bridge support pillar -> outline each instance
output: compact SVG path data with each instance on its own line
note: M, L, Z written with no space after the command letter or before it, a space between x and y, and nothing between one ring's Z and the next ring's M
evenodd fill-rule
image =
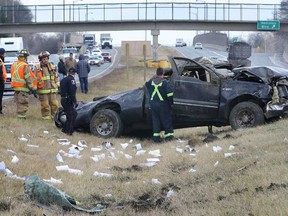
M151 34L153 37L153 61L158 61L158 37L160 34L160 30L156 29L152 30L151 29Z

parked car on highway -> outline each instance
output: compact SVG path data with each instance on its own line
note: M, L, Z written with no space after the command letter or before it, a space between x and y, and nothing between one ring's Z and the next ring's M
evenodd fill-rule
M207 58L190 59L182 57L173 57L169 57L171 68L164 73L166 77L174 88L173 121L174 129L201 126L221 126L230 125L234 129L240 129L254 127L262 124L269 120L285 116L288 108L288 70L282 68L261 66L257 67L247 67L235 68L231 70L226 68L231 68L231 64L214 64ZM137 89L119 93L114 95L99 97L88 103L79 103L76 109L77 113L77 117L75 123L75 128L88 130L93 134L97 136L106 138L111 137L115 137L135 131L152 131L151 112L149 105L149 96L145 86ZM60 109L55 116L55 125L61 128L66 119L65 113Z
M88 64L93 65L101 66L101 63L98 56L96 55L92 55L89 57Z
M195 43L194 49L203 49L202 43Z
M102 52L101 56L102 55L104 59L104 61L107 61L111 63L112 61L112 57L110 53L108 52Z

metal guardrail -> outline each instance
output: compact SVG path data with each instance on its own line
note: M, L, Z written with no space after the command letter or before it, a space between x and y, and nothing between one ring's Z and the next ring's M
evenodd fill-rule
M42 23L79 22L120 21L129 21L134 20L135 22L140 21L180 20L195 21L246 21L269 20L277 20L278 12L280 8L280 4L246 4L224 3L206 3L204 0L203 3L174 3L170 2L164 3L151 2L145 3L118 3L96 4L63 4L47 5L13 6L9 5L1 7L0 11L2 19L2 23L28 23L19 15L29 9L33 17L31 22L35 23Z

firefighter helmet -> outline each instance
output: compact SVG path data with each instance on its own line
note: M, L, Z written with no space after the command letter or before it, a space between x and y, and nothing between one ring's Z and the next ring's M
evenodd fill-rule
M47 51L44 51L40 52L40 54L38 56L39 61L40 60L45 57L48 57L49 59L50 53Z
M25 49L21 49L23 50L18 51L18 57L26 57L30 55L30 53Z

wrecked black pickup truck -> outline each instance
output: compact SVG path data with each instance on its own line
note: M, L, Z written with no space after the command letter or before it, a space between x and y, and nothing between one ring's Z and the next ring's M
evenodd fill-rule
M267 120L284 116L288 106L288 70L276 67L242 67L232 69L231 65L227 64L215 64L207 58L190 59L181 57L168 57L172 67L166 71L165 75L174 87L173 122L174 129L201 126L221 126L230 125L234 129L239 129L253 127L265 123ZM117 94L114 95L96 98L91 102L87 103L78 103L75 129L88 129L93 134L97 136L106 138L111 137L115 137L132 132L152 130L151 116L149 106L149 97L145 87ZM55 125L61 128L66 119L66 115L60 108L55 117Z

